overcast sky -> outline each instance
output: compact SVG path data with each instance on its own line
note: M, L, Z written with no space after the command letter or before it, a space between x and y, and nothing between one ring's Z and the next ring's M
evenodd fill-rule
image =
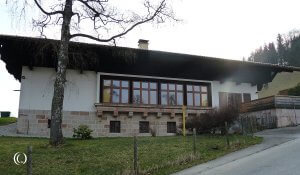
M300 29L300 9L300 0L208 0L174 0L173 8L177 17L184 21L176 24L172 23L164 24L161 26L146 25L138 28L130 33L124 38L118 42L118 46L137 47L137 43L138 39L145 39L150 40L149 49L209 56L231 59L242 60L243 57L247 58L253 50L267 42L274 41L278 33L286 33L294 29ZM4 62L0 61L0 78L1 82L0 89L0 111L7 110L12 111L15 116L17 116L19 93L12 90L20 89L20 84L6 71ZM38 33L32 31L32 27L24 25L16 27L16 21L13 22L12 16L7 7L2 5L0 0L0 34L21 35L37 37ZM135 6L135 0L130 1L120 1L127 4L125 5ZM57 33L52 33L50 37L60 36Z

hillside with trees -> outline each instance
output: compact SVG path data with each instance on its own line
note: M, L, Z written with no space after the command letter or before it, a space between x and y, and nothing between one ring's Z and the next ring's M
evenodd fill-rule
M260 62L267 63L282 65L295 66L300 67L300 31L296 30L298 31L292 31L290 32L286 35L278 34L276 40L276 42L271 42L260 47L253 52L251 54L249 58L248 56L248 61Z

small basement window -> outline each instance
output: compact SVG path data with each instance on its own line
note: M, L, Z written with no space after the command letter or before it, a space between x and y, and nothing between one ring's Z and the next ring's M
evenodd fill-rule
M149 122L147 121L140 121L139 124L139 132L142 133L149 133Z
M48 126L46 127L51 128L51 119L48 119Z
M110 133L120 133L120 121L110 121Z
M167 122L167 133L176 133L176 128L177 130L176 126L176 122Z

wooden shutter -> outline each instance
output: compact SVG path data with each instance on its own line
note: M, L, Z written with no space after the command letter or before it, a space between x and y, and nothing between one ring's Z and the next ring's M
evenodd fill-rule
M244 101L242 102L250 102L251 100L251 94L247 93L244 93L243 95L243 99Z
M220 108L227 107L228 103L227 101L228 97L228 94L225 92L219 92L219 106Z
M242 94L238 93L237 93L233 96L235 96L235 107L239 108L242 102Z
M228 106L234 107L235 108L239 108L239 107L242 102L242 94L238 93L229 93L228 96Z

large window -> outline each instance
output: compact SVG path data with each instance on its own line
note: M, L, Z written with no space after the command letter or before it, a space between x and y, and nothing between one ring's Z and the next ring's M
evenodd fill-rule
M134 81L133 84L133 103L138 104L158 104L157 101L157 83L152 82L148 82Z
M190 106L198 106L207 107L208 105L208 88L207 86L195 85L187 85L187 105Z
M183 105L183 85L181 84L163 83L161 85L161 104L164 105Z
M129 101L129 81L117 80L104 80L103 83L103 102L106 103L128 103Z
M103 79L101 81L101 97L100 101L104 103L125 104L150 105L182 106L183 105L198 107L207 107L211 104L209 102L210 96L210 88L209 84L203 83L195 84L197 83L190 83L186 82L161 80L145 79L130 78L126 79L122 78L118 79L117 77L103 76ZM244 94L243 99L249 99L248 94ZM228 101L226 95L226 103Z

